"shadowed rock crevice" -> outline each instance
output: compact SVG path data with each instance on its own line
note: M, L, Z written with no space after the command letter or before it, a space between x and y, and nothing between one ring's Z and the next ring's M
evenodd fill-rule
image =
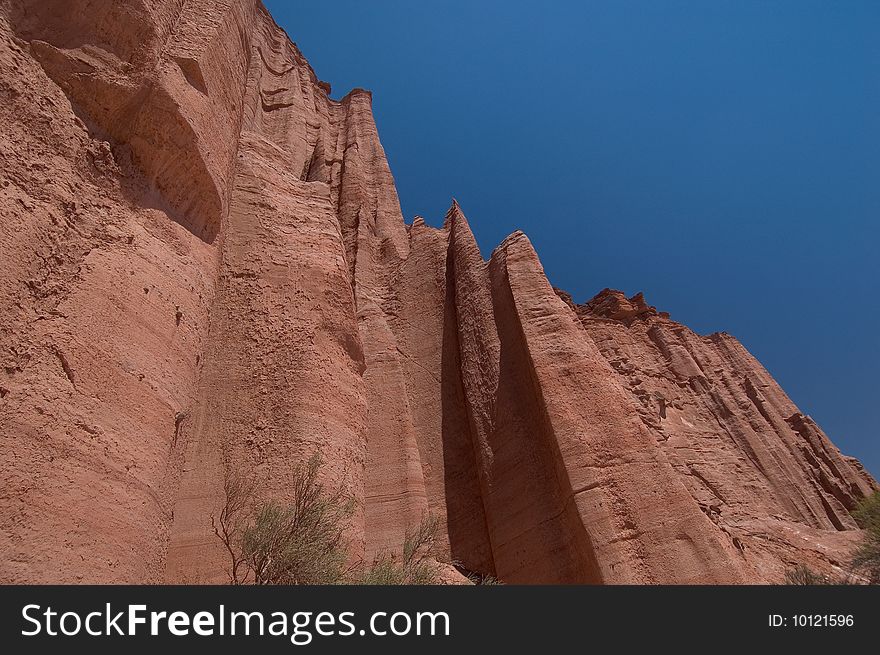
M447 248L442 340L441 397L442 424L441 431L445 462L450 462L444 470L447 523L451 558L458 561L472 573L498 577L486 515L485 501L480 485L474 441L468 417L461 377L461 362L459 353L458 326L454 288L454 266L451 251Z

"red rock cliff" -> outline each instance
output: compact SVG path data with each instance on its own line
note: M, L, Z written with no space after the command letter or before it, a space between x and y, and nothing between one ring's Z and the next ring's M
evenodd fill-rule
M606 290L582 307L551 287L526 236L515 232L484 262L461 209L454 203L441 230L403 221L392 177L372 117L370 92L355 90L338 102L263 7L253 0L128 0L117 2L7 0L2 6L0 54L0 184L0 431L6 446L1 460L0 542L6 582L223 582L225 557L209 526L230 470L260 479L265 495L285 497L293 464L320 449L329 482L346 486L360 501L351 536L357 557L400 546L405 530L430 511L442 521L444 558L508 582L691 583L775 581L795 562L833 569L859 536L847 510L877 485L856 461L842 456L739 343L727 335L697 336L635 298Z

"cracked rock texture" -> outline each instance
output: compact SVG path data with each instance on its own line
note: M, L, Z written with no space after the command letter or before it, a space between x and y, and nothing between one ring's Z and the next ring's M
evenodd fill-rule
M429 512L441 519L441 559L509 583L728 583L780 581L786 568L801 563L829 572L844 561L860 534L847 511L878 485L856 460L843 456L814 422L799 411L761 365L729 334L699 336L635 297L607 289L582 306L551 286L526 235L514 232L484 262L462 210L454 202L441 229L403 220L390 170L372 117L370 93L357 88L338 102L258 1L250 0L119 0L4 0L0 5L0 369L0 548L3 582L224 582L226 559L210 528L229 472L255 479L266 497L285 498L293 465L319 450L328 484L343 486L360 501L349 537L357 560L401 546L405 532Z

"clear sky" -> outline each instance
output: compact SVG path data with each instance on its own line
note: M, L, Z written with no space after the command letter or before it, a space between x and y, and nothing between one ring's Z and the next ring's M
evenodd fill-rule
M453 195L460 201L485 255L516 228L528 233L552 282L583 302L605 287L644 292L648 301L700 333L724 330L738 337L765 365L804 412L812 415L844 452L859 457L875 475L880 474L880 351L878 340L880 268L880 2L702 0L653 2L385 1L297 2L270 0L265 4L339 98L355 86L371 89L378 129L395 177L405 218L423 215L429 224L439 225Z

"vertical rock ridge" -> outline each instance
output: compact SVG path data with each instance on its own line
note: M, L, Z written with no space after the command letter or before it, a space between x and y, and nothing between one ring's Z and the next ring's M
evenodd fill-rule
M198 400L185 429L190 444L186 453L167 565L167 579L222 583L225 564L223 548L211 531L211 516L223 502L223 480L230 475L259 480L262 498L289 498L293 465L319 452L326 463L321 473L331 486L344 486L353 497L363 496L364 428L366 410L363 383L363 355L355 321L352 295L328 190L318 193L292 175L278 173L285 159L276 159L277 149L246 134L237 172L223 246L223 266L214 304ZM355 544L363 544L363 515L356 515L351 536Z
M558 482L569 517L568 522L578 529L577 551L592 555L584 565L593 567L603 582L688 582L712 580L727 583L741 580L739 557L729 540L713 527L686 492L660 450L639 421L630 397L609 374L608 365L591 343L580 338L580 330L571 313L553 291L527 238L520 233L508 238L499 249L507 253L503 259L516 315L510 322L520 328L532 378L545 423L549 449L553 453Z
M179 414L187 408L195 388L197 360L204 339L216 265L216 250L180 225L155 202L154 192L129 161L126 152L86 129L68 92L54 81L7 22L8 12L0 12L3 110L0 133L3 178L0 199L0 249L4 263L0 299L0 350L3 354L0 430L11 454L0 463L0 478L7 493L1 503L0 550L7 564L5 582L149 582L161 579L174 499L173 455ZM121 36L117 49L132 67L141 65L140 49L155 53L137 11L126 14L117 2L92 25L103 32L99 44ZM37 26L78 26L77 4L16 4L15 10L34 9ZM90 34L85 26L78 36L88 43ZM61 41L64 47L78 47L77 41ZM53 15L44 23L42 9Z

